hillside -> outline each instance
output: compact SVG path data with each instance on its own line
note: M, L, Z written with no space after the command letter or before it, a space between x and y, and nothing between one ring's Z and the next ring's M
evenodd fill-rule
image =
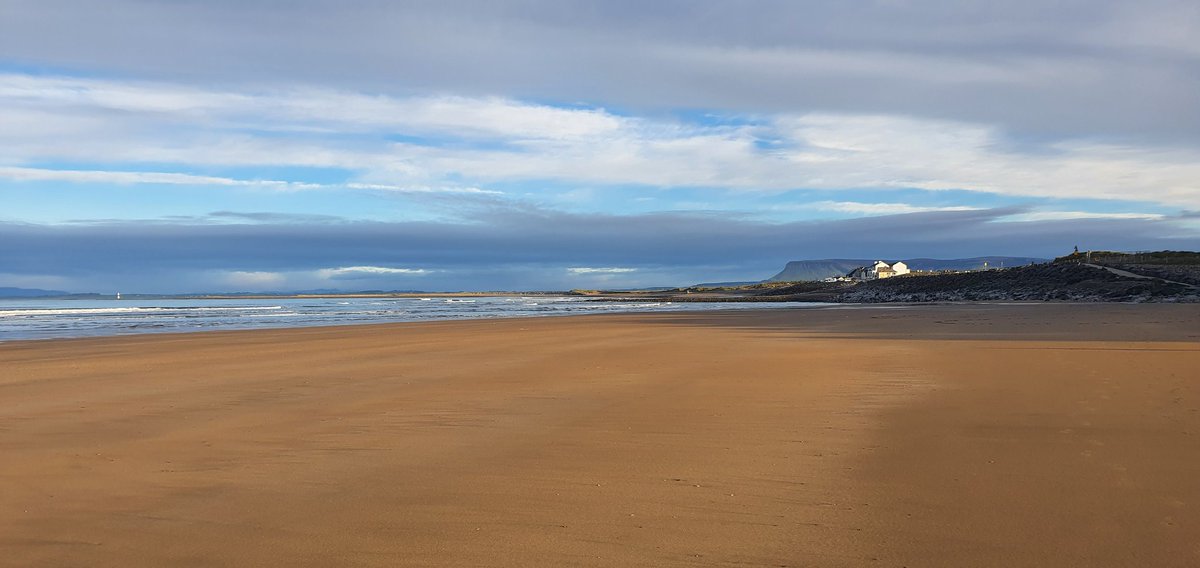
M1073 263L1056 263L1035 265L1002 270L899 277L861 283L841 294L838 301L872 303L881 302L1001 301L1147 302L1200 302L1200 288L1158 280L1123 277L1099 268Z
M0 298L30 298L43 297L64 296L69 294L68 292L55 290L33 289L9 287L0 287Z
M991 256L984 256L960 259L938 259L926 258L904 259L910 270L928 271L949 270L980 270L986 268L1009 268L1047 262L1048 259L1029 257Z
M821 259L819 260L804 260L788 262L782 271L768 279L768 282L793 281L816 281L831 277L845 275L855 268L873 263L875 259ZM1027 257L985 256L959 259L940 259L924 258L902 259L911 270L929 271L944 270L977 270L985 267L1009 267L1022 266L1046 261L1046 259Z
M1093 251L1089 253L1075 253L1056 259L1055 263L1088 263L1115 268L1142 275L1196 285L1200 285L1200 253L1187 251L1165 251L1130 253L1106 251Z

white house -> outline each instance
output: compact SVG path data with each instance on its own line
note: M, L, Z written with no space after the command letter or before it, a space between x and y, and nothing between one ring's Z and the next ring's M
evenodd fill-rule
M900 260L894 264L889 264L880 260L876 260L873 265L856 268L847 275L850 279L862 281L887 278L902 275L909 274L910 271L907 265Z

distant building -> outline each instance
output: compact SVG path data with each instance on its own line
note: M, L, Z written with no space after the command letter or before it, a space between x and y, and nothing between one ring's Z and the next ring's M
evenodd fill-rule
M873 265L856 268L847 275L849 279L861 281L880 279L909 274L910 270L906 264L900 261L893 264L889 264L880 260L876 260Z

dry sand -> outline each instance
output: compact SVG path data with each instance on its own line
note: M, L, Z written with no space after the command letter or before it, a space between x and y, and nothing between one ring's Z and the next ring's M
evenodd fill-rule
M1200 306L1007 305L595 316L0 343L0 566L396 566L750 565L755 566L1200 566Z

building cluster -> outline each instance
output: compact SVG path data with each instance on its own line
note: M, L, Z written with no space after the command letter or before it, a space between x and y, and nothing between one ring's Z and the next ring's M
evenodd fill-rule
M904 262L898 261L892 264L879 260L870 265L856 268L846 275L846 279L854 281L863 281L880 279L909 274L910 270Z

